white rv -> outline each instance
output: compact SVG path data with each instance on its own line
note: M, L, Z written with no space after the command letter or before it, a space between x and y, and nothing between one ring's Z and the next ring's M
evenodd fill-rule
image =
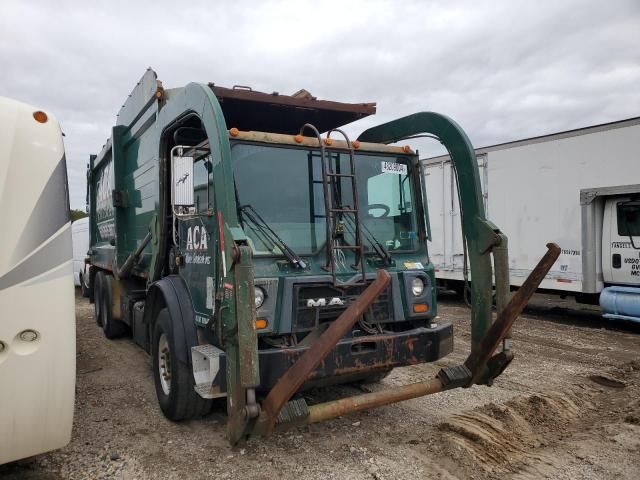
M74 282L76 287L80 287L82 292L83 296L88 296L89 277L88 272L88 266L85 261L89 247L89 218L85 217L74 221L71 226L72 234L73 256L73 266Z
M0 362L0 464L20 459L64 446L70 439L74 407L75 371L75 324L71 234L66 166L61 130L57 121L50 113L10 99L0 97L0 223L2 227L0 238Z
M510 276L513 287L520 286L544 251L546 242L554 242L561 246L562 254L541 285L542 289L575 296L578 301L601 304L606 317L640 321L640 117L626 120L476 149L487 216L508 236ZM442 283L451 285L464 281L464 251L461 233L457 190L448 155L424 160L432 239L430 247L430 256L436 268L436 277Z

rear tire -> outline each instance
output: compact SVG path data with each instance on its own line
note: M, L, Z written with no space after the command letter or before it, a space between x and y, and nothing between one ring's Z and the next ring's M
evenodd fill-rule
M113 318L113 310L112 306L113 300L113 286L112 288L113 278L111 275L104 275L102 279L101 308L101 323L105 336L109 339L114 339L120 337L126 333L126 325L122 322Z
M98 326L102 327L102 298L103 282L104 274L101 270L95 274L94 279L94 302L95 316L96 322Z
M195 392L193 375L189 366L179 360L176 353L180 347L185 349L184 345L178 345L173 334L173 325L167 308L163 308L159 313L154 326L152 338L152 353L154 381L159 404L164 416L173 421L187 420L200 417L207 414L211 409L213 404L212 400L203 398Z

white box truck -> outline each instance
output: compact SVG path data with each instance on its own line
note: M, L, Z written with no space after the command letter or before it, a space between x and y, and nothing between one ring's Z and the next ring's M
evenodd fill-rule
M88 298L89 278L89 266L85 260L88 256L89 244L89 217L84 217L73 222L71 226L72 235L73 257L73 269L75 286L80 287L83 296Z
M489 219L500 226L509 239L509 264L512 287L520 286L544 250L545 241L553 241L561 246L563 252L539 288L575 297L579 302L600 303L605 317L640 321L640 117L477 149L486 213ZM424 160L431 229L430 256L436 268L436 277L442 285L457 288L464 279L464 251L461 234L457 188L449 156L441 156Z

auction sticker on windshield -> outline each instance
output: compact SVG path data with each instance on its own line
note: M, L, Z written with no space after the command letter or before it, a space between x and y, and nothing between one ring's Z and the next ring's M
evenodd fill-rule
M407 175L407 165L400 163L382 161L382 173L389 173L403 175Z

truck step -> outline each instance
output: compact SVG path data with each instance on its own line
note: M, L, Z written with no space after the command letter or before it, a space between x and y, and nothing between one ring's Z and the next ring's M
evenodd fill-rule
M227 396L225 392L221 391L219 385L215 385L214 382L219 373L224 376L224 371L220 372L220 358L224 355L224 351L212 345L211 344L194 346L191 350L193 375L195 383L194 390L203 398L210 399Z
M293 421L305 418L309 415L309 411L308 406L304 398L299 398L297 399L291 400L284 405L279 414L276 421L276 424L293 422Z
M214 386L210 384L206 383L201 383L203 384L198 384L194 385L194 389L198 395L205 399L211 399L225 397L227 392L221 392Z

